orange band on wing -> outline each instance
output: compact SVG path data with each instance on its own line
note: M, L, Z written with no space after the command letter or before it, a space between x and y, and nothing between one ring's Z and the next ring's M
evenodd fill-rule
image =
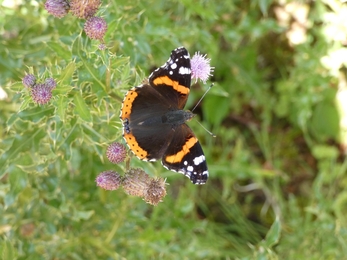
M123 120L127 118L128 118L131 113L132 107L133 102L138 95L135 90L129 90L126 94L126 95L123 101L121 112L121 119Z
M191 147L192 148L198 141L199 140L195 137L193 136L189 139L188 139L182 148L182 150L177 153L173 155L170 155L165 157L165 161L169 163L178 163L182 161L184 156L188 153L189 153Z
M186 94L185 95L189 94L190 89L187 87L180 85L178 81L174 81L169 78L168 76L163 76L161 77L155 78L153 81L154 84L157 85L164 84L172 87L177 91L182 94Z
M136 139L133 134L129 133L123 135L129 147L132 151L138 158L142 160L146 159L147 155L147 152L140 147Z

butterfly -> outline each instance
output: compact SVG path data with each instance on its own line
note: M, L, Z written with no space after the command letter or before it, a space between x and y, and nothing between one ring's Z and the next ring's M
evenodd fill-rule
M191 129L186 123L195 115L191 111L183 110L188 98L190 92L191 76L191 69L190 56L187 50L183 47L179 47L172 51L170 57L166 63L151 73L147 81L139 86L133 88L126 93L122 104L120 116L123 126L123 136L128 146L131 150L139 159L147 161L154 161L161 159L163 166L170 170L182 173L190 179L193 184L205 184L208 178L208 170L204 154L201 145Z

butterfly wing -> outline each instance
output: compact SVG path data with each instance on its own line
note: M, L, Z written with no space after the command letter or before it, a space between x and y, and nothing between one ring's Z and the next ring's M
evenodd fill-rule
M191 70L190 57L188 52L183 46L172 51L171 56L165 64L154 71L153 71L149 77L149 83L155 90L159 92L169 105L175 109L183 109L187 101L190 90L191 78Z
M162 161L163 166L170 170L183 173L185 175L195 184L205 184L208 178L208 170L204 154L201 146L198 140L195 136L192 130L185 124L181 124L175 131L172 141L169 146L164 155Z
M168 109L168 105L163 100L160 94L147 84L139 86L128 91L124 98L120 116L123 122L123 136L128 146L137 157L142 160L149 160L153 161L161 158L171 141L173 136L173 132L169 124L162 124L161 117Z

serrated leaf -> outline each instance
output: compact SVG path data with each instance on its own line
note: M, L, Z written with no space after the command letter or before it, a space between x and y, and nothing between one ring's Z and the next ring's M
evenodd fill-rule
M53 95L56 96L61 95L65 97L73 90L73 87L69 85L63 85L53 90Z
M28 108L29 108L30 104L33 102L31 96L28 94L27 96L23 96L23 101L19 109L18 110L18 111L22 111Z
M39 106L25 110L22 111L18 113L18 117L24 121L29 121L35 123L37 123L44 119L48 115L52 115L54 110L54 108L50 107L46 107Z
M101 134L97 131L91 127L87 126L89 125L84 125L82 126L83 128L83 132L91 139L93 143L100 143L104 138L102 134Z
M90 111L83 98L79 93L75 93L74 98L75 111L81 118L83 120L87 122L91 122L92 121L92 117Z
M57 105L56 114L62 122L65 122L66 116L66 109L68 105L68 100L67 98L63 96L59 96L58 100L57 101Z
M93 85L94 91L95 92L102 91L106 92L106 87L104 83L101 79L101 74L99 70L94 67L94 63L86 58L86 55L83 53L82 38L77 38L73 45L73 49L77 48L76 49L76 53L78 53L78 57L83 63L83 65L85 69L86 70L82 71L81 70L80 79L83 79L83 73L89 77L87 78L92 78L93 80L96 84Z
M78 120L77 118L73 118L75 119L71 120L71 129L70 127L69 131L65 131L65 132L61 134L64 135L65 139L62 139L58 146L58 150L62 150L64 153L64 157L66 160L70 160L72 152L72 145L80 136L81 138L81 131L77 122Z
M11 191L18 193L27 185L27 174L21 169L15 166L11 172L9 172L9 182L11 186Z
M70 60L71 58L71 54L69 50L66 45L61 42L48 42L47 45L50 49L56 53L57 55L58 56L64 60Z
M7 121L6 124L8 128L11 128L14 123L15 125L15 122L19 119L18 114L15 113L11 115Z
M42 128L41 128L35 131L28 131L21 135L16 135L13 140L11 147L0 156L0 176L2 176L3 175L5 171L7 166L18 157L22 153L29 152L31 148L37 151L40 144L40 140L45 136L45 134Z
M62 76L58 79L60 82L60 84L70 84L72 77L72 76L76 69L76 63L73 61L69 63L62 72L61 75Z
M54 130L49 131L49 133L48 133L50 137L53 141L53 147L55 147L55 144L62 141L63 137L63 135L69 128L69 124L62 121L58 119L60 118L56 118L55 123L55 125Z
M93 77L92 78L96 84L93 84L93 88L94 92L102 91L105 92L106 87L102 81L99 79L101 78L99 70L95 69L92 64L94 64L84 59L82 59L84 63L84 68L85 66L86 70L85 72L88 74L88 78L91 77ZM82 79L82 75L80 75L81 77Z
M20 91L24 88L25 88L22 82L16 82L12 84L10 88L12 89L10 90L16 91Z

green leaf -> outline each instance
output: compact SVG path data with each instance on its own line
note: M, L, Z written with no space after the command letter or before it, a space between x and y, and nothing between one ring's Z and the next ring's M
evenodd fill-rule
M10 148L6 151L0 156L0 176L1 176L5 173L6 167L23 153L28 152L32 149L35 151L37 151L40 144L41 139L45 136L45 131L41 128L37 129L33 130L35 131L28 131L21 135L17 135L13 137L13 142Z
M16 167L10 172L9 173L9 182L11 186L11 190L15 191L16 192L20 192L27 184L27 174L21 169L17 167Z
M38 106L36 107L24 110L18 113L18 117L24 121L29 121L33 123L37 123L43 120L48 116L53 114L54 108L49 106L47 107Z
M311 120L310 129L314 136L320 140L326 140L330 138L337 140L339 133L339 122L340 120L338 111L334 103L325 101L320 103L319 103L313 111L312 119Z
M59 41L60 42L48 42L47 45L49 48L57 54L57 56L65 60L70 60L71 58L71 54L67 46L66 45Z
M339 155L339 151L336 147L327 145L321 145L317 144L312 147L312 152L313 156L317 159L336 159Z
M86 220L90 219L95 212L94 210L89 210L91 211L76 211L74 214L73 218L75 221Z
M281 232L281 224L279 218L277 217L272 225L265 238L265 245L270 248L277 244L280 238Z
M90 111L83 98L79 93L75 93L74 98L75 111L81 118L83 120L87 122L91 122L92 121L92 117Z
M1 259L2 260L11 260L15 259L15 253L13 245L7 240L6 240L1 243L0 251Z
M61 75L60 79L59 77L60 84L70 84L71 80L72 80L72 76L76 69L76 63L73 61L71 61L65 68L62 72Z
M68 106L69 100L69 99L64 96L59 96L57 102L57 107L56 114L60 119L63 122L65 122L66 116L66 111Z
M25 88L22 82L16 82L11 85L11 90L15 91L19 91L18 92L22 90L24 88Z
M269 7L272 2L273 1L267 0L258 0L259 6L263 15L266 16L268 15L268 9Z
M81 130L78 123L77 124L78 120L77 118L73 118L75 119L71 120L71 126L68 130L67 128L64 133L61 134L66 138L59 138L60 141L58 145L57 143L58 150L62 150L64 153L64 157L66 160L70 160L72 152L72 145L77 139L82 137L81 134L82 131Z

